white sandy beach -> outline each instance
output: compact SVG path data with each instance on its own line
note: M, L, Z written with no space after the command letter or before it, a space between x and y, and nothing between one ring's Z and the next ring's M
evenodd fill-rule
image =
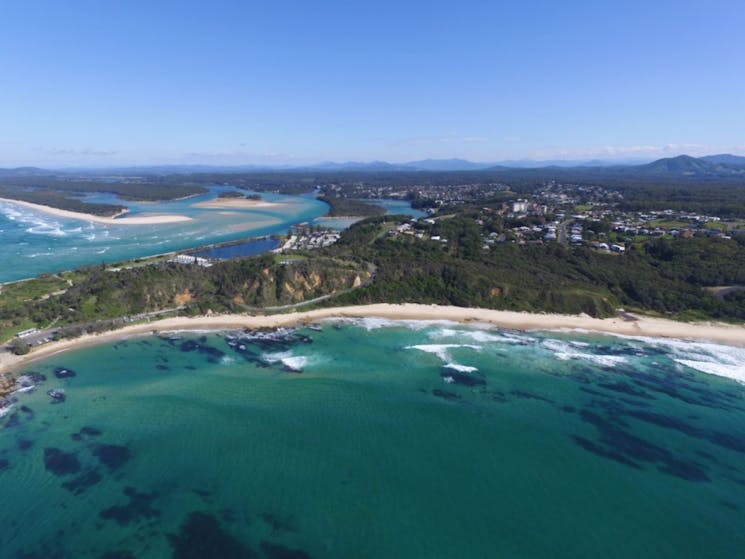
M245 198L216 198L216 199L204 201L192 204L192 207L207 209L250 209L276 207L280 206L283 204L274 203L261 200L253 200Z
M272 315L214 315L191 318L179 317L164 319L144 324L131 325L114 331L50 343L34 349L26 356L16 356L9 353L0 353L0 372L11 371L30 361L68 350L143 334L177 330L202 330L275 328L331 318L366 318L373 317L397 320L448 320L458 322L480 323L518 330L543 330L562 331L577 330L621 335L703 340L732 345L745 346L745 326L709 322L695 323L685 323L662 319L642 317L635 321L626 321L620 318L598 319L583 315L536 314L461 307L414 304L373 304L361 306L339 307Z
M49 206L11 199L0 198L0 202L6 202L22 206L44 212L50 215L97 223L113 225L133 225L162 224L190 221L193 219L185 215L169 214L158 214L116 218L112 217L106 217L55 208ZM125 212L119 215L125 215Z

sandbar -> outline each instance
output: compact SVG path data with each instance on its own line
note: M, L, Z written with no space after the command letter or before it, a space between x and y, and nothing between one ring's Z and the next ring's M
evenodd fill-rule
M28 355L16 356L7 352L0 353L0 372L12 371L31 361L68 350L140 335L177 330L220 330L273 328L295 325L333 318L382 318L394 320L445 320L457 322L483 324L524 331L572 331L593 332L628 336L700 340L745 347L745 326L711 322L685 323L664 319L639 316L637 320L625 320L621 318L598 319L583 315L542 314L447 306L416 304L372 304L365 305L316 309L311 311L269 315L216 314L197 317L175 317L127 326L117 330L96 334L87 334L75 339L56 341L34 348Z
M255 200L244 198L214 198L216 199L199 202L192 204L192 207L207 209L250 209L274 207L280 206L283 204L274 203L261 200Z
M112 225L134 225L161 224L191 221L191 217L175 214L160 214L144 215L128 217L107 217L61 209L29 202L4 198L0 198L0 202L5 202L14 204L44 212L51 215L84 221ZM124 216L128 212L124 211L117 215Z

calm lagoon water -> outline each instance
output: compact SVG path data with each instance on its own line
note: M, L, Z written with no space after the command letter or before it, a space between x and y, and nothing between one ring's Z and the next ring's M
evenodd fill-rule
M189 253L192 256L213 259L229 259L241 257L255 256L275 249L281 245L280 241L275 238L262 238L260 239L253 239L237 243L224 246L212 247L199 251L193 251Z
M0 420L0 555L7 557L522 557L738 557L745 545L745 387L730 379L745 368L745 350L712 344L548 333L531 334L434 322L395 322L372 320L322 322L322 328L253 333L178 333L138 338L61 354L32 366L34 391L19 394ZM66 401L54 403L47 390L64 389Z
M407 215L418 219L427 215L425 212L412 208L410 202L403 200L373 199L363 199L359 201L366 202L384 207L387 215L392 215L396 214ZM355 217L319 217L314 220L314 223L323 227L339 230L344 230L363 218Z

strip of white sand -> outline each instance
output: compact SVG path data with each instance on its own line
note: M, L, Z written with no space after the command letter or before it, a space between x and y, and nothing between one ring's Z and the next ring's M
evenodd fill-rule
M281 206L283 204L274 203L261 200L255 200L244 198L214 198L216 199L199 202L192 204L192 207L207 209L251 209Z
M618 318L598 319L583 315L538 314L460 307L414 304L374 304L362 306L339 307L272 315L218 315L168 318L144 324L131 325L114 331L84 336L75 339L52 342L34 349L26 356L16 356L9 353L0 353L0 372L11 371L30 361L68 350L143 334L177 330L215 330L273 328L315 321L330 318L367 318L374 317L398 320L444 320L483 323L518 330L574 330L634 336L705 340L731 345L745 346L745 326L711 322L685 323L662 319L642 317L634 321L628 321Z
M90 222L114 225L131 225L162 224L190 221L193 219L185 215L169 214L158 214L116 218L100 216L55 208L49 206L12 199L0 198L0 202L5 202L22 206L44 212L51 215ZM126 215L125 211L118 215Z

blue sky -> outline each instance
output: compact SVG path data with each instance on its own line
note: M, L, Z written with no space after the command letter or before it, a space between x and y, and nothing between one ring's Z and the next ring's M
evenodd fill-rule
M518 159L648 158L685 153L745 152L745 4L738 0L556 1L405 1L231 1L3 0L0 21L0 166L186 163L228 164L371 160L403 161L424 158L462 157L479 161Z

